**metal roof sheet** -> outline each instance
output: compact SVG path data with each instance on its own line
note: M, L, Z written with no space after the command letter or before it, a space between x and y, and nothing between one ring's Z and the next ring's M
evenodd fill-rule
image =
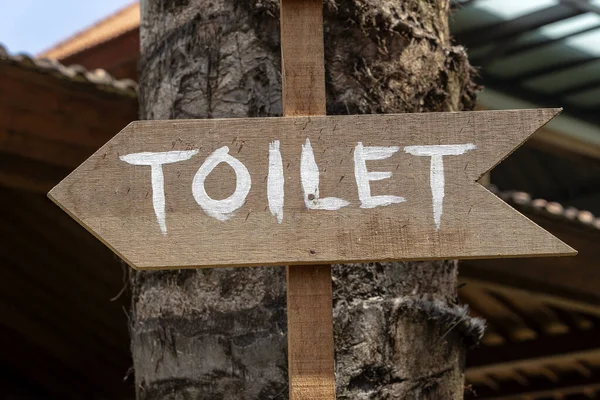
M43 58L37 59L24 54L10 55L4 47L0 44L0 62L17 64L24 68L30 68L67 79L72 81L85 82L94 85L99 89L120 92L124 94L136 96L137 92L138 84L134 81L130 79L116 79L103 69L98 69L90 71L79 65L66 66L55 60Z
M484 86L542 106L564 107L566 114L600 125L600 1L574 0L464 0L454 2L455 11L450 21L452 30L457 41L466 47L472 64L481 68L481 80Z
M582 227L600 231L600 218L596 217L592 212L585 210L580 210L574 207L566 207L559 203L539 198L533 198L529 193L518 191L500 191L495 185L489 185L488 189L518 210L527 214L537 214L564 222L575 224Z

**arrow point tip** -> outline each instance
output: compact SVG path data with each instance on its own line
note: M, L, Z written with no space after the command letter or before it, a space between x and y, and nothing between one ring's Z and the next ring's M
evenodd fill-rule
M563 245L567 248L566 249L565 256L576 256L578 255L578 251L570 246L566 244Z
M56 202L56 198L55 195L57 187L56 185L55 187L50 190L47 194L47 197L54 202Z
M548 255L553 256L576 256L579 252L555 236L550 233L546 231L549 235L548 240L550 245L550 238L552 238L554 243L551 244L552 248Z
M551 108L541 109L543 110L543 114L546 121L544 124L548 122L557 116L561 113L562 113L563 109L562 107L558 107L556 108Z
M47 193L47 197L56 205L62 209L66 212L70 214L70 213L66 204L68 199L65 195L64 190L61 185L64 182L60 182Z

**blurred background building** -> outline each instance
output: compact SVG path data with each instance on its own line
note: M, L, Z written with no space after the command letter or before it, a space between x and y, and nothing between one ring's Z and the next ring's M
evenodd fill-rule
M454 2L451 26L456 41L466 47L472 64L480 68L480 84L486 86L479 98L479 109L564 107L564 112L491 172L486 185L500 197L579 251L578 257L566 258L469 261L461 263L461 299L470 305L472 314L485 317L490 325L481 345L467 355L466 373L472 399L600 399L600 217L600 173L600 0L467 0ZM13 399L133 399L127 320L128 301L126 269L113 254L48 200L44 194L129 122L137 119L137 64L139 56L139 7L137 2L109 16L36 56L13 54L0 47L0 344L0 398Z

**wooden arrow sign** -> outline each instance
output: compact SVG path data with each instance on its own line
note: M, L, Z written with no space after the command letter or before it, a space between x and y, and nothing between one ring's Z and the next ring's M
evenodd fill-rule
M130 124L51 191L49 197L133 267L143 269L225 266L279 265L402 260L485 258L517 256L570 255L576 252L507 205L475 182L560 111L555 109L384 115L158 121L140 121Z

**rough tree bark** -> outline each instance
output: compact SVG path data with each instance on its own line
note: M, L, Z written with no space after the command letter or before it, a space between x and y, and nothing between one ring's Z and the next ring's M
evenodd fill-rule
M132 278L133 300L131 331L137 398L143 399L287 399L287 377L285 287L284 268L262 268L214 269L135 273ZM462 399L465 348L482 335L483 323L468 318L457 300L457 263L452 262L349 265L333 267L337 399ZM281 116L281 97L278 1L269 0L142 0L140 87L141 118L150 119ZM344 114L471 110L474 100L475 87L464 49L451 45L447 20L450 0L324 0L328 114Z

